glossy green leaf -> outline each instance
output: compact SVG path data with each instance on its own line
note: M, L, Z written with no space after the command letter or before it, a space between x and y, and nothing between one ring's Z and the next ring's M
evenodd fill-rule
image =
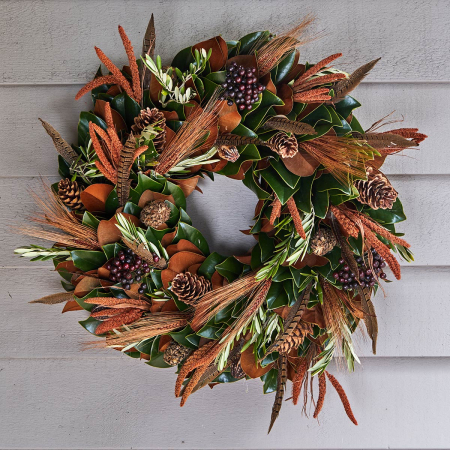
M375 220L381 224L394 224L406 220L406 216L404 213L403 206L399 198L397 198L393 205L392 209L382 209L374 210L365 206L362 211L367 214Z
M289 53L271 72L271 77L274 84L277 85L287 76L289 72L292 68L295 61L296 52L294 50Z
M286 183L280 176L272 167L268 167L260 172L262 177L269 185L276 194L282 204L285 204L290 197L298 190L298 187L294 188L289 187Z
M102 266L106 261L105 254L101 251L79 250L71 251L71 256L73 260L74 265L81 270L85 272L96 269Z
M275 309L288 304L289 300L288 296L285 291L282 283L278 282L272 282L266 297L266 303L268 309Z
M275 392L277 389L277 384L278 370L274 368L271 369L265 374L260 377L264 384L263 385L263 390L264 394Z
M252 49L254 48L257 43L259 46L264 44L268 39L270 35L270 31L259 31L248 34L244 36L239 40L240 44L239 54L249 54Z
M194 63L195 61L194 57L192 53L192 47L188 47L177 53L177 54L172 61L171 67L176 67L179 69L183 72L188 70L189 68L190 63Z
M130 128L134 123L134 118L138 116L140 112L141 108L139 104L133 99L123 92L115 97L111 102L111 107L119 113L125 121Z
M96 124L101 128L106 131L107 127L106 123L102 119L98 117L94 114L90 112L81 112L78 124L78 145L85 147L87 146L90 139L89 130L89 122L92 122Z
M361 105L358 101L349 95L346 95L343 100L342 100L335 105L336 112L342 116L345 119L349 116L354 109L360 107Z
M216 252L213 252L207 257L198 270L198 275L205 276L209 281L216 270L216 266L224 261L227 258L223 256Z
M83 225L89 226L90 227L94 229L97 229L100 222L98 219L89 212L87 211L85 211L83 215L82 221Z
M237 260L233 257L228 257L221 263L216 265L216 269L219 274L226 278L228 282L232 282L241 275L243 271L244 265Z
M177 243L180 239L185 239L191 242L197 246L202 252L205 256L209 255L209 248L208 244L206 240L200 232L195 228L185 223L179 223L176 235L174 239L173 243Z
M301 177L299 182L297 186L299 190L294 194L294 198L297 208L306 213L310 213L312 205L311 199L312 191L312 186L315 178L315 174L308 177Z
M195 345L190 341L186 340L186 336L191 335L194 333L192 329L188 324L183 330L175 332L169 333L170 335L175 341L184 346L191 349L195 349L198 348L198 343ZM199 342L200 339L197 335L198 341Z

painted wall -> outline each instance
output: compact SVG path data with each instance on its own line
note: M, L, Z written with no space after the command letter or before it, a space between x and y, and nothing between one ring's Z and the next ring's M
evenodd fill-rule
M450 398L450 367L449 322L450 281L448 225L450 218L450 153L446 139L450 128L450 2L443 0L320 1L316 0L178 1L79 0L65 1L38 0L0 1L0 282L0 448L70 449L131 448L233 449L264 448L450 448L448 409ZM173 396L174 372L155 369L109 350L82 350L82 343L91 339L75 321L84 318L83 312L61 315L59 306L30 305L26 302L61 289L50 263L28 263L11 255L15 247L28 244L28 239L11 234L9 229L34 208L28 191L39 187L39 174L56 181L57 167L55 153L37 118L45 118L69 140L75 140L78 113L89 105L89 99L73 101L78 88L92 77L98 65L93 46L97 45L118 64L126 61L116 26L121 23L138 49L151 13L156 17L157 50L166 62L181 48L217 34L232 40L257 29L284 30L309 11L318 15L317 30L324 29L326 36L302 49L301 59L315 61L338 51L345 53L339 66L349 71L381 55L383 59L354 94L364 105L357 117L365 127L394 110L405 117L404 126L417 126L431 137L416 151L391 158L385 169L401 196L409 221L401 226L416 253L416 263L403 269L403 281L386 286L387 298L380 293L375 302L380 322L379 355L373 358L363 338L358 349L362 362L355 374L337 373L347 392L360 425L356 427L347 420L336 393L330 389L320 421L304 418L299 407L286 403L270 436L266 436L273 396L263 396L259 380L205 390L191 397L182 410ZM249 248L253 240L237 231L250 225L256 197L238 181L218 178L216 182L202 182L203 195L195 192L187 204L195 225L206 235L213 249L231 255Z

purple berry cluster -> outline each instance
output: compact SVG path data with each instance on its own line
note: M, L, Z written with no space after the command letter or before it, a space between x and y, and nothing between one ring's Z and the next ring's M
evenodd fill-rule
M242 111L246 109L251 110L253 105L258 99L260 94L265 90L265 86L259 83L256 74L256 68L245 68L234 61L228 68L226 74L226 81L221 85L225 90L219 100L228 100L227 103L230 107L235 102L239 110Z
M131 285L134 281L138 282L142 280L142 276L149 273L151 269L148 263L144 261L130 249L126 249L126 250L118 252L116 257L108 261L105 268L110 271L109 281L121 283L122 287L127 290L130 289ZM155 254L152 255L155 262L159 262L159 257Z
M353 273L342 257L339 261L339 264L343 266L333 274L334 278L342 285L343 290L348 291L352 291L360 286L363 287L372 287L377 283L377 278L386 279L387 275L382 269L387 266L384 260L374 249L372 249L373 265L373 270L364 264L364 260L361 256L356 258L359 270L358 274ZM358 284L356 276L359 277L360 282Z

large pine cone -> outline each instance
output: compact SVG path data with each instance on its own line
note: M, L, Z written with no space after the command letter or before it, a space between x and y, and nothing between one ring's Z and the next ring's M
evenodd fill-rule
M285 132L280 132L275 135L269 140L270 148L274 151L278 153L282 158L292 158L298 151L298 143L295 136L288 136Z
M240 155L238 150L236 146L220 145L218 149L218 155L220 158L228 161L233 162L237 161Z
M172 290L178 297L182 301L188 304L195 305L198 299L206 293L210 291L212 288L211 282L204 277L193 274L189 272L180 273L172 280Z
M170 217L171 211L169 207L164 200L155 200L148 203L144 207L141 212L140 217L141 222L150 227L157 228L161 225L165 223Z
M398 193L393 187L386 176L380 171L370 166L366 167L367 180L357 180L354 184L360 194L358 199L361 203L369 205L374 210L381 208L382 209L391 209L397 198Z
M135 124L131 127L134 134L140 134L147 126L151 125L155 125L163 130L156 135L152 141L154 145L157 152L160 153L163 151L166 140L166 120L162 112L155 108L147 108L140 111L139 115L134 119Z
M328 253L333 250L333 249L337 244L337 240L332 230L328 228L319 228L312 238L311 241L311 251L318 256L322 256Z
M72 181L69 179L62 179L58 184L58 194L63 203L67 205L70 209L75 210L80 210L85 208L81 200L80 195L83 190L76 181Z
M165 362L169 365L173 366L179 364L191 353L191 349L187 348L173 340L169 344L169 345L164 352L163 358Z
M291 335L278 347L277 351L280 353L287 353L293 348L300 346L303 342L306 336L313 333L312 325L306 322L300 321L297 326L293 331Z

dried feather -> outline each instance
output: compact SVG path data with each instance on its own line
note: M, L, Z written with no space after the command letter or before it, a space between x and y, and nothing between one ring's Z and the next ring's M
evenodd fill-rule
M144 36L143 42L142 55L145 59L146 54L153 58L156 40L156 35L154 23L154 15L152 14ZM149 88L151 73L147 69L146 64L141 65L142 70L141 77L142 91Z
M343 98L349 93L354 90L381 58L379 58L365 64L357 69L347 78L336 83L333 88L335 96L329 101L334 104L344 99Z
M236 135L232 134L223 134L218 137L215 144L218 146L222 145L233 146L248 145L252 144L257 145L267 145L264 141L258 138L249 137Z
M294 331L300 322L303 315L307 308L312 288L312 284L310 282L302 292L300 296L291 308L283 324L283 329L276 338L274 342L271 344L262 358L257 362L260 362L273 352L278 351L280 347L285 345L291 337Z
M147 249L143 243L138 244L122 236L122 240L125 245L146 262L153 267L159 270L164 270L167 266L167 262L164 258L160 258L158 262L154 261L152 253Z
M134 161L135 147L135 138L131 133L122 149L120 155L120 160L119 165L117 171L117 195L120 206L124 206L128 199L131 186L131 180L129 179L130 173L131 168Z
M308 79L314 75L328 68L327 66L333 61L338 58L342 56L342 53L336 53L318 62L307 70L295 81L293 85L294 89Z
M38 303L50 305L57 304L67 301L72 300L74 296L72 292L66 292L62 293L58 293L45 296L40 298L36 300L31 301L28 303Z
M61 137L60 133L55 130L49 123L39 118L44 128L47 133L52 139L55 147L57 151L64 159L68 164L73 165L77 161L78 155L66 141Z
M272 411L271 420L269 427L268 434L269 434L275 422L279 415L281 408L285 391L287 379L287 354L282 354L279 356L278 363L277 389Z
M292 121L282 116L276 116L271 118L266 122L264 127L267 129L274 129L296 134L299 135L307 134L310 135L316 135L317 133L314 128L310 125L305 123Z
M413 140L409 140L402 136L390 132L380 133L376 133L370 132L364 134L356 133L355 137L362 140L373 148L378 149L396 149L401 150L412 147L417 147L418 143Z

